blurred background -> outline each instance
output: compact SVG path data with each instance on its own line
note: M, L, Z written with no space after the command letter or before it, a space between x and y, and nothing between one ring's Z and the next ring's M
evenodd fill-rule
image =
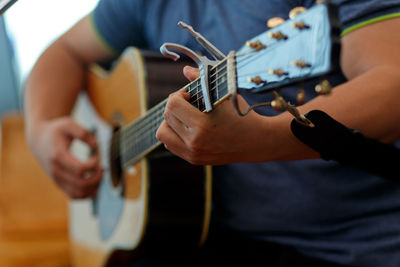
M66 30L94 8L99 0L18 0L0 19L0 117L1 121L0 130L0 267L42 266L49 267L71 266L71 259L69 251L68 226L68 202L66 198L45 175L29 150L24 139L23 106L23 91L25 81L34 63L47 46Z
M13 110L19 110L21 107L21 99L24 81L37 58L50 43L63 32L75 23L80 18L92 10L99 0L34 0L18 0L0 19L0 114Z

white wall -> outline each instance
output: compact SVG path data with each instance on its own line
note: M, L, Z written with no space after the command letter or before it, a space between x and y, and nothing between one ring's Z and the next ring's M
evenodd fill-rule
M18 86L17 80L15 74L13 62L13 56L10 44L6 34L4 22L3 17L0 17L0 118L3 113L10 111L15 111L20 109L18 94L17 90Z
M20 74L19 73L20 81L23 83L34 63L45 48L61 34L94 8L99 0L20 0L6 12L5 17L8 32L13 42L16 54L17 64Z

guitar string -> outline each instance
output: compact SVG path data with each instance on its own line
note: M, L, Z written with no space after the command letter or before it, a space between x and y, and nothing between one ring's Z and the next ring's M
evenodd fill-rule
M198 100L202 99L201 94L202 92L198 90L201 86L199 83L199 79L197 79L192 82L184 87L182 88L189 88L188 92L189 94L195 91L196 91L196 93L190 96L192 97L197 96L196 100L192 98L190 103L194 105L196 101L197 103L201 102ZM211 75L210 78L214 77L221 73L224 70L226 70L226 66L221 67L222 66L220 65L226 61L224 59L224 62L217 66L213 69L212 70L216 69L216 72ZM215 79L210 82L212 83L210 84L215 83L214 87L210 89L210 93L216 90L220 84L216 83L224 76L222 75L221 75ZM130 129L136 130L137 126L146 122L147 121L140 121L139 124L137 123L130 125L127 126L125 130L132 130ZM191 88L192 84L195 84L195 88ZM151 108L149 111L149 115L151 114L152 110ZM166 101L166 100L165 100L158 105L162 105L160 104ZM135 129L131 128L135 125ZM221 68L219 70L218 67L220 67ZM156 108L157 106L153 107ZM199 105L198 108L200 108ZM146 116L147 118L147 113Z
M136 130L135 134L129 133L125 133L124 136L130 137L124 139L123 152L124 154L132 145L138 144L144 139L149 137L149 134L145 135L141 134L144 132L149 133L148 128L157 128L161 124L163 119L159 114L164 112L165 106L165 102L161 105L161 109L159 108L149 114L151 116L146 116L146 118L140 121L133 127L128 128L129 132ZM183 88L189 87L188 93L197 92L190 97L196 96L197 98L191 101L191 104L198 103L203 98L202 91L197 90L202 86L199 83L199 79L197 79ZM218 80L226 74L226 72L223 73L221 72L227 69L227 65L223 65L220 67L222 63L215 67L216 71L209 77L211 78L216 76L219 74L221 75L214 80L210 83L217 83L214 87L210 89L210 92L216 91L221 84L218 84ZM249 55L253 54L261 51L250 51L250 53L242 54L237 54L236 56L237 58L247 56L244 60L249 59ZM137 128L145 123L145 127L141 127L139 131L137 131ZM241 64L242 61L239 58L237 65ZM153 137L153 130L150 135ZM194 88L190 87L195 84ZM142 154L145 150L141 151ZM150 120L153 123L149 123ZM131 142L133 138L134 142ZM154 142L150 142L154 145ZM140 154L137 154L138 157ZM256 54L259 55L259 53Z
M143 120L138 123L135 127L130 129L131 133L127 133L123 135L124 137L128 136L128 138L123 139L122 153L127 157L127 151L136 156L130 158L130 160L137 158L139 156L152 146L157 144L157 140L155 143L155 131L157 130L163 119L162 115L165 108L166 103L162 103L156 110L152 112ZM189 89L188 91L189 93L194 91L201 87L197 79L193 84L188 85ZM221 77L220 77L212 81L217 84L212 88L211 88L210 92L217 90L221 84L217 82L227 72L224 72ZM192 96L197 96L196 99L191 101L191 105L203 98L201 90L195 94ZM216 77L215 76L222 73L228 67L224 66L215 72L212 76ZM146 146L142 143L147 139L151 146ZM145 123L145 127L141 127L137 132L137 128ZM195 84L195 87L191 90L191 85ZM136 131L132 136L132 131L136 130ZM155 130L149 131L152 127ZM117 150L114 154L119 154ZM143 145L146 149L142 149ZM136 151L132 148L137 148Z
M128 138L125 138L123 148L124 151L129 150L131 146L137 144L141 142L145 139L150 137L155 138L153 133L163 121L163 117L162 115L165 107L164 103L163 103L147 116L140 124L143 125L144 123L144 127L137 129L139 127L135 127L136 129L133 134L127 134ZM218 78L215 81L216 84L211 91L216 91L222 83L218 83ZM192 104L197 100L191 102ZM155 129L151 131L152 127ZM197 89L200 86L196 86ZM155 142L151 142L152 144ZM190 91L193 92L194 90Z
M129 139L125 138L123 148L123 153L126 153L127 149L129 151L132 144L138 144L145 138L151 137L154 142L154 132L157 130L163 119L162 115L165 107L165 103L163 103L154 110L148 114L144 120L140 123L134 127L137 131L138 126L145 124L145 126L141 128L132 135L128 133L127 135ZM216 84L211 90L211 92L217 90L220 85L219 80L225 76L222 76L212 81ZM191 86L195 83L195 88L199 88L198 84L198 80L197 80L186 86L187 87ZM216 73L211 76L215 76L227 67L223 66L221 68L219 64L220 70ZM157 144L150 140L152 145ZM154 130L150 132L148 129L150 129L153 128ZM195 100L190 102L194 105ZM146 150L142 150L140 152L142 153ZM141 154L134 153L138 156ZM192 92L196 90L188 90ZM145 135L142 134L143 131Z
M268 49L264 49L259 51L254 50L246 51L239 53L235 54L237 61L237 68L239 69L244 67L248 64L251 63L251 59L256 55L261 57L266 55L262 55L267 53L271 53L271 52L276 49L277 46L273 44L276 44L280 42L277 40L275 40L269 44L267 43L266 45ZM256 75L257 73L255 72L251 74L248 74L242 76L252 75ZM225 69L226 65L221 69L221 70ZM264 71L258 71L258 73L262 73ZM217 75L218 73L217 71L213 76ZM240 59L240 57L245 57L244 59ZM296 35L292 36L295 37ZM193 89L197 89L197 86L196 88ZM247 62L244 61L248 60L247 61Z
M184 87L185 88L189 87L188 93L190 94L191 93L195 91L197 92L191 96L192 98L189 102L193 105L201 99L203 97L198 97L202 92L197 90L202 87L201 86L199 83L199 79L196 79L196 80L189 84ZM226 68L224 65L223 67L219 69L220 70L209 77L214 77L218 74L220 74L220 77L217 78L212 81L211 84L215 82L215 86L210 89L210 91L211 93L217 90L221 83L217 83L225 76L226 72L222 73L222 71L226 70ZM195 87L194 88L190 88L194 83L195 85ZM165 100L158 105L161 105L162 107L161 103L165 102ZM152 110L149 110L150 113L148 114L151 114ZM127 126L131 128L132 128L132 125ZM193 99L193 97L197 97L196 99ZM156 106L153 108L157 108L157 106ZM200 108L199 105L198 108ZM137 123L134 124L137 125Z
M146 120L142 120L140 121L139 121L134 124L127 126L128 129L125 129L126 132L135 131L136 131L138 127L139 127L143 124L147 123L147 121ZM197 79L188 85L183 88L189 87L194 84L196 84L193 90L187 92L189 92L190 93L195 91L194 89L197 89L201 87L198 83L199 83L199 80ZM211 83L215 82L216 84L210 91L212 92L217 88L219 84L217 84L218 79L221 79L221 77L220 77L216 79ZM155 110L153 110L152 109L144 116L149 117L148 120L153 120L152 116L151 118L151 113ZM193 100L192 98L191 103L191 104L195 105L195 102L198 102L201 97L197 97L197 98ZM166 102L166 100L165 100L158 105L163 106L164 102ZM195 94L190 97L198 95L202 92L198 92ZM157 106L153 107L157 109L159 107Z
M125 134L132 137L127 140L125 138L123 148L126 146L131 146L132 142L129 139L138 139L133 143L136 144L148 136L142 134L142 132L146 132L148 128L159 126L163 121L158 118L158 114L164 111L164 102L160 110L156 110L155 114L149 116L148 120L144 119L139 122L142 122L135 126L137 127L128 128L129 132L136 130L141 124L145 124L148 126L141 127L141 131L138 132L133 135L129 134ZM269 50L263 49L262 51L256 51L254 50L246 52L236 54L237 62L237 69L241 68L251 62L251 60L255 53L260 56L260 52L262 54L266 53L270 53L275 46L268 44L266 45L271 46ZM189 94L195 91L197 92L190 97L198 97L190 102L193 106L197 101L197 106L199 107L200 100L204 98L202 91L197 90L202 86L199 83L199 79L196 80L184 87L185 88L189 88L188 92ZM211 78L216 76L223 71L227 69L227 64L224 65L219 69L220 64L215 67L216 71L209 77ZM217 85L210 89L210 92L217 90L219 85L221 85L216 82L222 77L218 77L210 83L215 83ZM196 84L194 88L190 88L192 84ZM156 123L149 123L150 120ZM226 72L219 76L225 75ZM126 151L127 149L122 149ZM273 43L277 43L277 41ZM136 137L139 136L139 138Z
M160 106L162 107L157 109L149 116L148 121L150 121L150 123L145 123L145 126L136 131L134 135L129 135L128 139L134 139L136 144L136 142L139 142L144 138L148 136L142 134L143 132L147 133L149 128L153 128L155 125L158 126L160 124L159 117L163 118L161 117L163 116L159 116L159 113L163 113L164 109L164 106L162 105ZM216 88L221 85L221 83L217 83L215 87ZM129 141L125 139L128 144L125 145L129 145Z

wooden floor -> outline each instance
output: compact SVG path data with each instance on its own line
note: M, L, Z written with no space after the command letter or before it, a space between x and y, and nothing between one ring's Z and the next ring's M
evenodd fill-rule
M0 180L0 267L24 267L28 266L53 267L63 267L70 266L70 259L67 217L67 200L65 196L43 172L33 157L26 144L23 131L23 118L19 115L9 115L2 118L1 129Z

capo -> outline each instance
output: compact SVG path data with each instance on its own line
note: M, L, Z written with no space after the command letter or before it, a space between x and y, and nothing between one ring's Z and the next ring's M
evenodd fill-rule
M210 59L204 56L200 56L190 49L184 46L178 44L172 43L165 43L161 46L160 50L162 54L166 57L171 59L175 61L181 57L177 53L171 52L170 49L175 50L184 54L191 58L198 66L200 73L200 80L202 91L205 107L206 112L210 112L213 108L211 102L209 91L209 72L210 68L218 64L221 60L225 58L225 55L221 52L199 33L194 31L192 27L181 21L177 24L182 28L185 29L195 37L197 42L205 48L214 58L214 60L210 60Z

